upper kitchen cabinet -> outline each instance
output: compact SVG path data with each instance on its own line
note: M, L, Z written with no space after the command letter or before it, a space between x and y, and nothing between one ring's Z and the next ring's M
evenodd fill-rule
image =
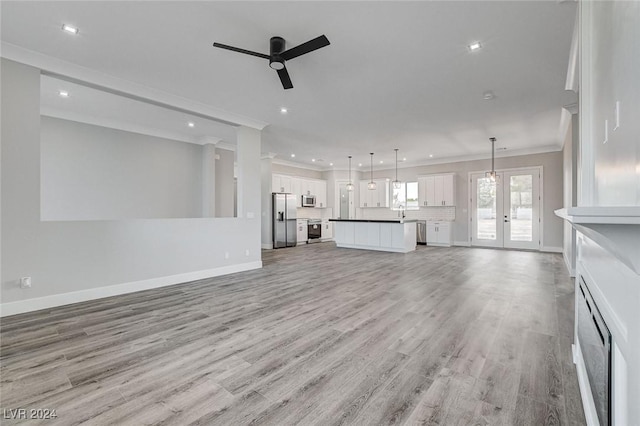
M368 189L368 181L360 181L360 202L359 206L362 208L375 208L380 207L389 208L390 204L390 184L388 179L378 179L373 181L376 183L376 189L372 190Z
M272 192L292 193L292 178L289 176L272 174Z
M447 173L449 174L432 175L420 177L418 178L419 198L419 205L422 207L455 206L455 173Z
M327 182L322 180L296 177L292 176L273 174L272 177L272 192L283 192L295 194L297 207L301 207L302 195L312 195L316 197L316 208L327 208Z
M316 196L316 208L327 208L327 181L319 180L314 182L315 191L314 195Z

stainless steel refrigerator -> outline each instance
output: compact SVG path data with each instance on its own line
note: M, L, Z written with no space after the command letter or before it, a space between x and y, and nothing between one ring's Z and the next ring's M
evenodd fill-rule
M272 193L273 219L273 249L277 248L292 247L296 245L297 239L297 204L296 196L292 194L280 193Z

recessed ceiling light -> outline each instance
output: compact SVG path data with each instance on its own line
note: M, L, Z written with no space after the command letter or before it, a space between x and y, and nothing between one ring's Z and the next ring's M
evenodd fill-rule
M187 123L188 127L192 127L191 128L195 127L195 123L193 122L189 122Z
M433 154L431 154L430 153L429 158L433 158Z
M63 30L69 33L74 34L78 34L78 28L76 28L67 24L63 24L62 29Z
M317 160L314 158L312 158L312 162L315 162Z
M495 98L495 96L493 92L491 91L487 91L483 93L483 99L486 100L491 100Z
M482 46L480 42L479 41L475 41L468 45L468 49L473 52L474 51L476 51L482 48Z
M380 160L380 164L383 164L383 160Z
M292 153L291 156L291 158L295 158L295 154Z
M286 114L288 111L288 109L284 107L282 107L281 106L280 111L282 114Z
M362 167L362 163L359 163L358 166L361 167Z
M328 164L331 166L333 166L335 164L331 162L331 163Z
M66 91L62 90L61 89L58 93L60 97L64 97L65 98L69 97L69 93Z

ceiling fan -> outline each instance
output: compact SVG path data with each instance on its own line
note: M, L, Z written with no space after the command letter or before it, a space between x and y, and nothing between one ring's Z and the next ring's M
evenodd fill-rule
M276 70L280 79L284 89L292 89L293 85L285 65L285 61L290 60L331 44L324 34L318 37L285 51L285 40L280 36L271 37L270 42L270 54L268 55L214 42L212 46L258 57L269 60L269 65L272 69Z

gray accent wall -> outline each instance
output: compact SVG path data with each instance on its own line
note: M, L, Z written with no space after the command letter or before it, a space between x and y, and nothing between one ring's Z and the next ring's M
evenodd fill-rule
M260 132L242 127L238 131L238 169L242 172L239 181L239 218L151 219L105 221L40 221L40 70L17 62L1 59L2 109L1 210L2 230L1 240L2 254L0 292L3 304L74 292L80 293L120 284L124 286L164 278L168 280L188 274L227 271L259 267L261 263L260 244L260 170ZM26 276L32 277L33 288L20 289L19 279Z
M183 218L202 217L202 192L203 146L87 124L43 116L40 123L42 220L106 220L144 218ZM216 181L211 177L211 186Z

